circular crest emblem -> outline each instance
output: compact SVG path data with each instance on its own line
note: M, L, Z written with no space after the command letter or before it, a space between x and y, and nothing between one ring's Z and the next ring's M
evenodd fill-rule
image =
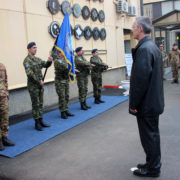
M83 30L81 26L81 24L80 26L79 24L75 26L74 30L74 34L76 39L80 39L83 35Z
M103 10L101 10L100 9L99 14L98 18L99 16L99 21L102 22L104 22L105 18L105 14Z
M96 21L98 18L98 12L94 7L91 11L91 17L93 21Z
M84 30L84 36L86 40L89 40L92 36L92 31L90 27L88 26L86 26Z
M100 35L99 29L96 27L93 29L93 36L94 40L98 40Z
M106 32L105 28L102 28L100 31L100 38L101 40L105 40L106 38Z
M87 20L90 16L90 11L88 7L89 6L84 6L82 10L82 15L85 20Z
M80 5L76 3L76 4L73 5L73 15L78 18L79 17L81 16L81 9Z
M64 15L66 14L68 7L69 9L69 14L71 14L72 10L71 6L70 8L70 3L69 2L65 0L65 1L62 2L61 6L61 10Z
M60 31L60 25L57 21L53 21L50 25L49 28L49 32L53 38L57 38L58 35Z
M48 8L52 15L53 13L53 15L56 14L57 14L60 9L59 1L57 0L48 0L47 5Z

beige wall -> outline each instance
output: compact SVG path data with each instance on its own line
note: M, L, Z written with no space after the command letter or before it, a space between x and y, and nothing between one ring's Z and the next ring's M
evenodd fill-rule
M27 53L26 47L28 42L33 41L37 42L38 50L37 56L45 60L46 60L53 45L55 40L52 38L48 32L48 27L52 21L57 20L61 25L64 15L60 12L53 17L46 7L46 0L0 0L0 51L0 61L6 65L8 73L9 79L9 89L14 89L26 86L26 77L22 63ZM91 19L85 20L81 17L76 19L71 13L70 20L73 27L77 24L80 24L83 28L88 25L92 28L96 26L99 28L105 27L107 32L107 37L105 41L98 40L96 41L92 38L88 41L83 38L80 40L76 40L73 36L73 45L74 49L79 46L83 46L85 50L90 50L94 48L103 49L107 49L107 55L103 55L101 56L104 62L108 63L108 65L114 67L114 68L123 66L125 65L124 54L124 41L123 28L131 29L134 17L122 16L116 13L115 6L112 0L104 1L104 3L100 3L99 1L71 0L71 4L78 3L81 7L81 8L85 5L89 6L90 9L94 7L98 10L104 10L106 18L104 23L100 23L98 19L95 23ZM52 81L54 78L54 71L52 66L48 71L46 81ZM137 7L139 13L139 0L129 0L128 2ZM58 1L62 4L62 0Z

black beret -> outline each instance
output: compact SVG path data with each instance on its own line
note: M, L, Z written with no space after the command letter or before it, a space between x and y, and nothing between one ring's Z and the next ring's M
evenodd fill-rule
M174 43L173 46L178 46L177 43Z
M31 42L27 45L27 49L29 49L35 45L37 44L35 42Z
M82 50L83 47L79 47L75 49L75 51L76 53Z
M96 52L97 51L99 50L97 49L93 49L91 52L92 54Z

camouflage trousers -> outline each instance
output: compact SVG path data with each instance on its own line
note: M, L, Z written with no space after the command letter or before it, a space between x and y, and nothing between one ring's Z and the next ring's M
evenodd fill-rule
M179 70L178 65L177 63L173 63L171 66L172 73L172 77L177 80L178 80L179 77L178 68Z
M2 136L6 136L4 137L8 136L9 120L9 108L8 97L6 96L0 96L0 139Z
M42 118L43 114L43 99L44 89L42 88L32 87L28 87L29 93L31 98L32 106L32 115L34 119L37 119Z
M60 112L63 112L68 110L69 94L69 80L63 80L61 81L55 81L56 92L57 92L59 99L59 106Z
M79 91L79 100L80 102L84 102L86 100L88 89L88 75L84 76L86 75L82 76L78 76L77 74L77 83Z
M91 73L91 79L93 86L93 93L95 98L97 98L101 97L102 87L102 74L100 73Z

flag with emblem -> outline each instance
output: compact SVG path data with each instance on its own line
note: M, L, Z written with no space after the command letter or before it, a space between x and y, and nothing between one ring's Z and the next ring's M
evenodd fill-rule
M55 43L55 48L61 52L64 56L66 61L68 62L69 78L72 83L75 82L76 77L75 72L74 58L72 44L71 26L70 24L69 15L68 11L67 11L64 18L60 31L60 32Z

